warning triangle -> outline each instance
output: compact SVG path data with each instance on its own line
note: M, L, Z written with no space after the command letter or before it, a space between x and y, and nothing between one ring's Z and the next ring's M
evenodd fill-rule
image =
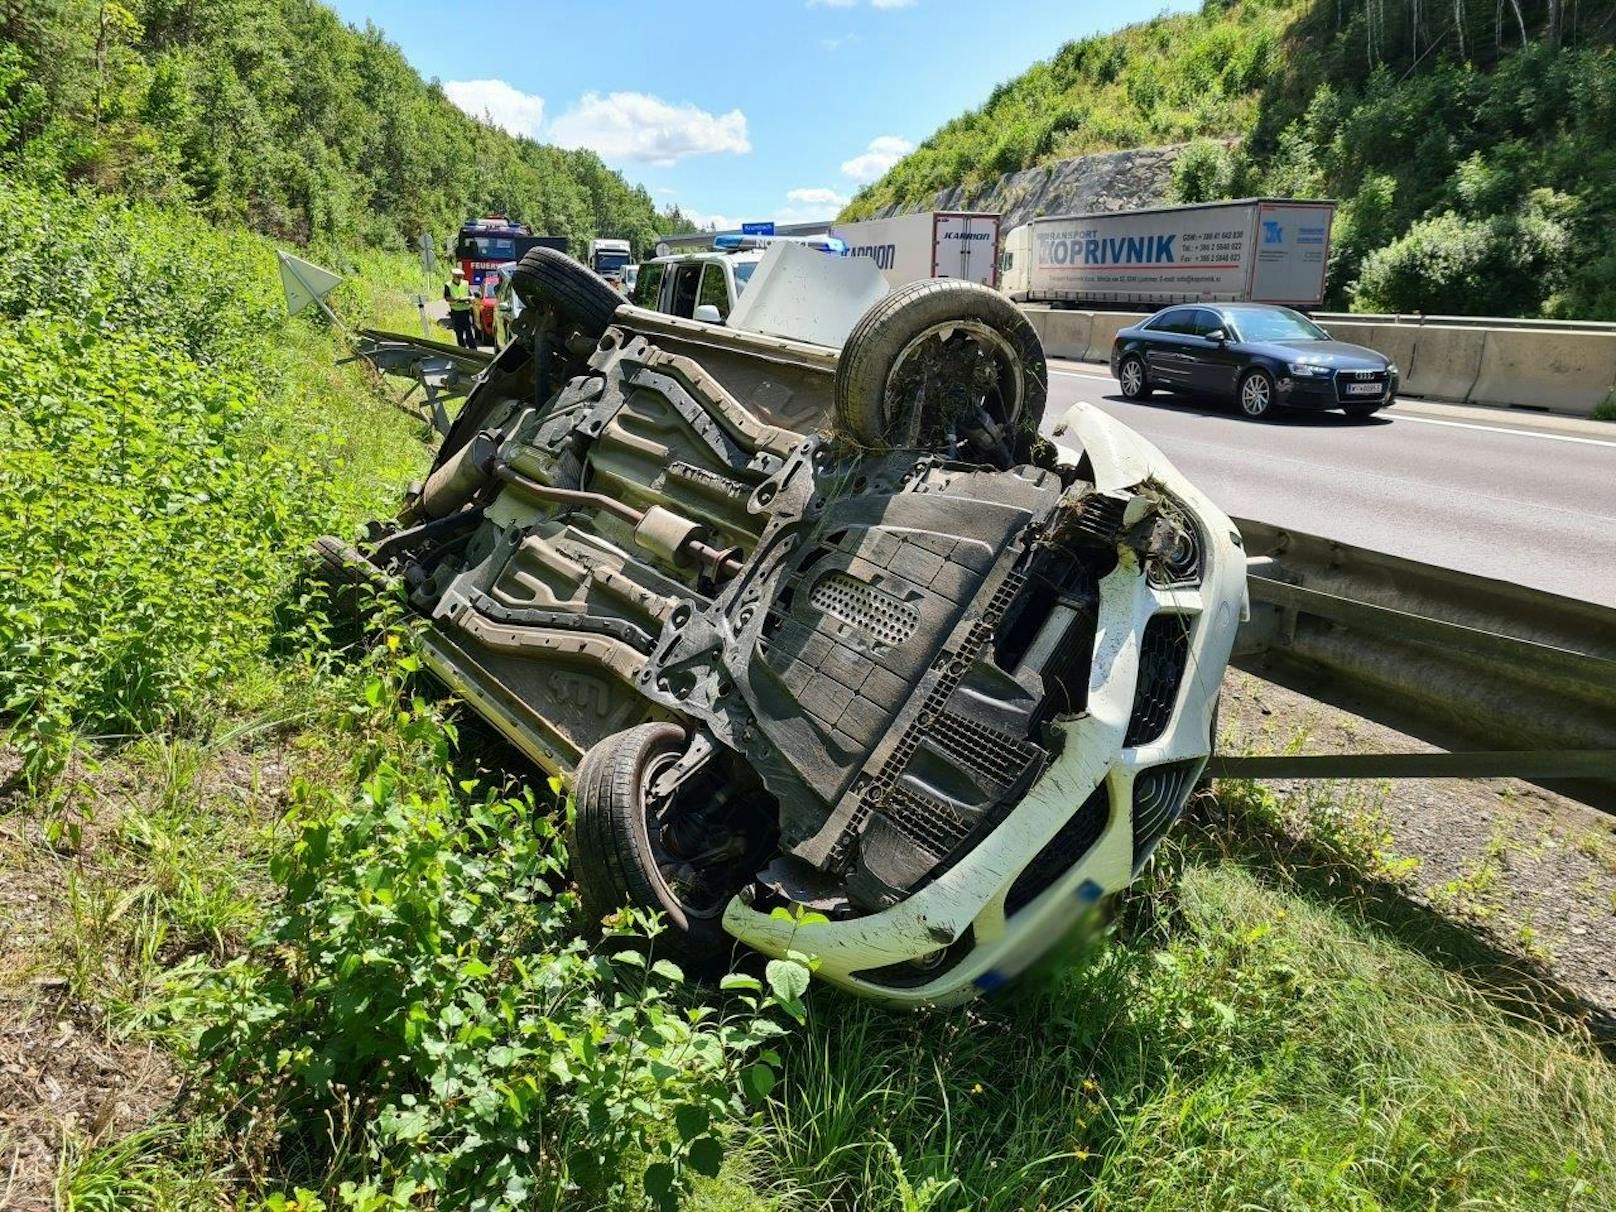
M289 314L297 315L313 303L321 300L342 281L341 276L283 251L278 251L279 271L286 297Z

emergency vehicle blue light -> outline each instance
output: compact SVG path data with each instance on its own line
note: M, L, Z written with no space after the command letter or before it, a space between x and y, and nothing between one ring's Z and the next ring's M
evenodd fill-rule
M745 247L745 241L757 239L752 237L730 234L718 234L713 238L713 248L722 250L729 249L739 249Z

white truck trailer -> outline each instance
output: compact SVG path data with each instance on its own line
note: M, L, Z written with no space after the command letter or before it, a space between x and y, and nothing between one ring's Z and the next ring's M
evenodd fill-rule
M1233 201L1095 214L1038 218L1011 230L1004 237L1000 268L1000 286L1014 301L1074 305L1109 305L1154 308L1182 302L1208 301L1277 303L1307 309L1322 303L1335 201L1255 198Z
M845 242L845 256L871 259L893 288L927 278L959 278L990 286L997 285L999 215L991 213L963 212L920 212L867 221L831 224L830 235Z

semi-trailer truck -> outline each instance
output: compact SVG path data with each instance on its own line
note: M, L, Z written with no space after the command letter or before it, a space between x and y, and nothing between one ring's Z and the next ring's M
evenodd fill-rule
M1181 302L1209 301L1262 302L1312 309L1323 301L1334 201L1257 198L1243 200L1105 213L1037 218L1006 233L1000 263L1000 287L1015 301L1070 306L1105 305L1153 308Z
M990 212L919 212L866 221L833 224L829 233L845 243L845 256L870 258L892 287L927 278L958 278L990 286L997 285L999 215Z

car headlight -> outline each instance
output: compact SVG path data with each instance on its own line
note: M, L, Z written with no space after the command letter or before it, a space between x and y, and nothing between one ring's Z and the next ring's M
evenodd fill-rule
M1395 363L1388 362L1386 370L1387 374L1391 377L1400 377L1400 372Z
M1293 376L1304 378L1320 378L1327 377L1332 373L1329 367L1315 364L1303 363L1290 363L1289 369Z

